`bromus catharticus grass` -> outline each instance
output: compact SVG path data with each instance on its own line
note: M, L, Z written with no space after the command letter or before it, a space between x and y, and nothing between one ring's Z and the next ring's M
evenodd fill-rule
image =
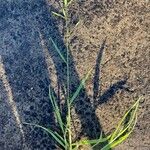
M101 150L108 150L116 146L127 139L132 132L135 126L137 119L137 112L139 104L139 102L141 98L138 99L124 115L121 120L118 124L114 132L109 135L105 136L101 133L100 137L97 139L90 140L86 139L82 139L78 141L73 142L72 138L71 123L71 109L73 105L74 101L77 97L82 89L84 87L85 83L91 74L93 68L89 69L88 73L85 76L81 81L78 87L72 96L70 93L70 78L69 57L69 51L70 47L69 43L70 35L72 31L70 30L69 25L70 20L68 12L69 12L69 5L74 1L72 0L63 0L63 6L60 13L52 12L53 14L54 15L63 19L65 23L65 34L64 39L67 53L65 58L59 48L58 49L57 43L55 43L53 39L50 36L50 41L51 41L55 49L62 60L66 65L67 82L66 93L66 100L67 110L66 119L65 123L62 117L62 113L58 105L54 92L50 87L49 90L49 96L57 122L59 126L59 133L58 131L54 131L51 129L44 127L41 125L34 124L30 123L24 123L26 124L41 128L42 129L52 136L53 138L57 143L59 148L66 150L78 150L80 146L86 145L90 145L92 149L102 143L106 143ZM76 27L79 23L79 22L75 25Z

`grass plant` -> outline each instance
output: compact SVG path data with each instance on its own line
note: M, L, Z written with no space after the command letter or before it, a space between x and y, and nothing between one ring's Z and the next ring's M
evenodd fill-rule
M54 131L48 128L44 127L40 125L29 123L24 123L26 124L40 128L47 132L49 134L50 134L57 143L60 148L60 149L69 150L78 150L80 146L86 145L90 145L92 149L102 143L108 143L101 148L98 149L104 150L108 150L115 147L119 144L126 140L132 132L136 124L137 120L137 112L139 104L139 102L141 98L138 99L124 115L114 131L114 132L109 135L105 136L101 133L100 137L97 139L90 140L86 139L82 139L78 141L73 142L72 138L71 123L71 109L73 106L74 101L77 97L84 86L93 69L93 68L89 69L89 70L85 77L81 80L80 84L76 90L73 95L70 95L70 89L69 84L70 86L70 80L69 76L70 72L69 67L69 51L70 47L69 46L69 42L71 30L69 29L69 25L70 19L68 14L69 10L69 5L74 1L72 0L63 0L63 6L60 13L53 12L53 16L54 15L61 18L65 21L65 34L64 39L66 46L67 52L66 59L63 55L57 45L53 40L51 37L50 39L55 49L60 57L66 65L67 66L66 70L67 74L67 85L66 96L67 94L66 101L67 106L66 122L64 122L62 117L62 113L58 105L54 92L50 87L49 90L49 95L50 101L52 105L55 116L60 129L60 132ZM78 21L77 26L79 23Z

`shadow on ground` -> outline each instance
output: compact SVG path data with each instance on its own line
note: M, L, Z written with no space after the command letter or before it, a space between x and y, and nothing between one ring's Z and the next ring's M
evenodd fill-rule
M48 64L46 61L46 55L50 56L55 66L59 89L63 91L64 87L66 84L66 64L62 61L49 39L51 37L58 45L65 57L66 51L65 45L57 26L55 19L51 15L51 11L55 8L49 8L45 0L40 0L37 2L33 0L27 2L19 0L21 1L9 2L1 2L0 11L0 29L1 33L0 42L1 50L0 48L1 62L1 79L0 81L2 105L0 106L6 106L0 109L0 121L1 125L0 132L3 138L0 141L0 149L13 149L17 150L24 149L48 149L46 150L56 149L55 143L52 138L49 138L44 132L39 129L22 125L25 138L24 144L23 142L22 133L20 133L20 127L17 123L18 119L22 122L36 123L57 130L57 126L55 123L51 105L50 106L48 95L48 87L52 82L50 77L53 70L48 70ZM84 88L83 88L74 104L74 107L82 126L82 131L78 133L77 138L83 135L91 139L98 137L102 129L95 112L97 105L107 102L118 90L123 89L126 82L126 79L119 81L113 85L103 94L99 94L100 80L99 82L100 74L100 66L106 41L104 39L99 51L96 62L93 84L93 93L94 107L92 104ZM72 54L69 51L70 59L70 77L71 81L70 88L71 89L70 93L73 94L80 83L80 79L75 67ZM65 107L61 109L65 112ZM13 105L17 106L14 109Z

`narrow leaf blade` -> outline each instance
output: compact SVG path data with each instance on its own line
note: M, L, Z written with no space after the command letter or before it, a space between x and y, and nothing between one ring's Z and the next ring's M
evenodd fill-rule
M55 49L58 53L59 55L66 64L67 64L67 62L61 52L58 47L55 43L51 37L50 38L50 39L53 44Z
M70 101L70 105L72 103L79 94L84 85L86 81L89 77L93 69L94 68L91 68L84 78L82 80L80 83L80 84L77 89L75 93L73 95Z
M79 20L70 32L69 34L70 34L71 36L72 32L73 34L76 28L81 22L81 20Z
M58 17L62 17L60 18L64 19L66 18L62 15L58 13L52 11L52 14Z
M136 115L135 120L130 130L131 131L129 131L119 138L120 135L116 136L113 140L109 141L109 143L100 150L109 150L109 149L114 147L126 140L132 132L136 124L137 120L137 116Z
M141 98L139 98L135 103L125 114L119 123L116 129L112 135L111 140L118 134L120 130L124 130L120 127L122 126L124 121L129 114L134 108L135 110L133 111L136 112L139 105L139 102ZM134 113L134 114L135 114L136 113Z
M63 137L62 137L57 133L56 135L56 132L54 132L51 130L40 125L36 124L28 123L23 123L31 126L34 126L42 129L51 135L59 144L65 148ZM58 137L58 135L59 135L59 136Z
M64 5L66 8L68 4L68 0L64 0Z
M126 140L133 131L134 128L137 121L135 121L134 125L131 130L132 131L128 132L123 136L117 140L113 143L111 144L111 148L115 147L121 143ZM137 120L137 119L136 118L136 120Z
M57 103L53 93L51 90L50 86L49 88L49 92L50 98L53 108L54 112L55 112L56 118L63 133L64 133L64 126L61 115L60 110Z
M74 1L72 0L69 1L67 6L68 6Z
M102 143L109 140L111 136L110 134L109 136L102 138L101 135L99 139L89 140L88 139L80 140L80 141L73 144L74 145L94 145L92 147L96 146L98 143Z

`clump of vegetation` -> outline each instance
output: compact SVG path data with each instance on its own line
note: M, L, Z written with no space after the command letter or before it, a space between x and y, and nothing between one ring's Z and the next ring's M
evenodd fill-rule
M65 21L65 33L66 31L64 38L67 52L66 59L63 55L57 45L53 40L54 39L50 38L51 42L52 42L54 47L58 53L62 60L66 65L67 66L66 70L67 74L67 79L66 96L67 94L66 101L67 109L66 120L65 122L63 121L62 114L58 105L56 98L53 91L49 87L49 96L57 122L58 122L60 130L59 131L61 132L53 131L48 128L46 128L40 125L29 123L24 123L26 124L41 128L53 137L53 138L57 143L59 148L66 150L78 150L80 146L89 145L93 148L101 144L103 145L103 147L98 149L104 150L108 150L116 146L127 139L132 132L135 126L137 119L137 112L139 104L140 98L135 102L132 106L124 115L121 120L118 124L114 132L109 135L105 136L101 133L100 137L97 139L90 140L86 139L82 139L78 141L73 142L72 138L71 123L71 109L73 106L74 101L77 97L84 86L86 81L90 75L92 71L93 68L91 68L84 78L81 80L80 84L73 95L70 95L70 89L69 84L70 86L70 80L69 76L70 72L69 65L69 48L70 50L69 44L69 40L70 32L69 25L70 19L68 13L69 5L74 1L72 0L63 0L63 5L62 12L58 13L54 12L53 13L55 16L60 17Z

